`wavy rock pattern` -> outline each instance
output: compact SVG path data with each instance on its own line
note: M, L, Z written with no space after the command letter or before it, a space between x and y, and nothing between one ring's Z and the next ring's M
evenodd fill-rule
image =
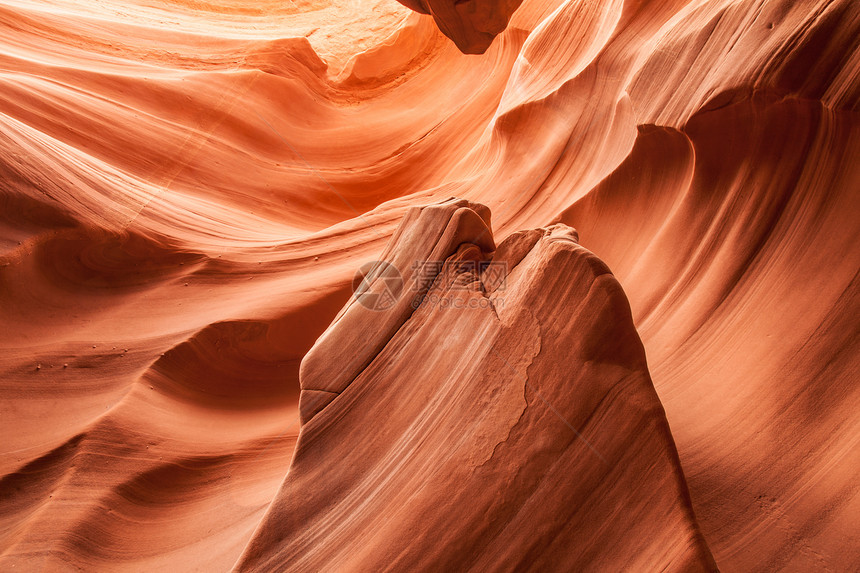
M517 3L461 3L469 18L438 17L433 2L404 2L427 16L391 1L8 0L0 8L0 479L0 570L224 570L255 559L362 566L380 565L382 553L319 554L283 536L297 526L328 543L352 535L417 482L406 470L391 473L391 491L376 472L400 459L442 489L473 467L487 484L517 463L541 468L540 449L577 457L585 444L562 435L552 408L601 413L582 429L611 467L581 456L558 467L584 476L561 492L584 504L580 534L597 535L594 523L616 516L607 536L635 535L615 552L577 536L575 551L543 554L483 523L485 537L468 537L439 559L469 556L476 568L558 556L583 564L653 568L704 563L708 548L721 571L860 570L858 271L860 267L860 14L851 0L527 0ZM370 383L403 365L378 361L386 350L372 348L334 383L323 354L301 361L348 300L354 269L380 257L403 217L453 196L490 208L499 251L522 229L576 227L583 247L605 261L628 297L633 319L591 324L643 344L649 367L628 342L622 363L637 373L646 407L633 418L623 394L587 411L609 386L582 397L551 375L542 399L507 385L492 397L464 371L449 380L428 367L425 401ZM316 349L353 342L363 331L376 346L398 343L417 360L432 360L422 348L455 343L443 326L463 328L462 318L421 310L385 324L363 320L350 304ZM324 469L312 444L345 449L347 438L362 463L325 476L339 497L317 491L294 516L283 494ZM484 311L472 318L503 353L559 370L551 352L521 347L535 337L525 317L512 335ZM547 479L514 486L496 509L506 516L528 490L547 495L535 522L521 521L547 550L556 519ZM567 284L566 273L592 258L570 245L571 261L534 272L560 292L589 283ZM391 509L391 530L375 531L367 546L430 535ZM633 467L650 467L657 498L647 503L618 461L626 454ZM306 411L295 468L287 475L300 427L299 393L333 394ZM520 283L534 299L509 308L550 309L572 320L592 313L546 302ZM451 426L482 428L468 448L453 449ZM478 540L508 548L493 564L476 552ZM443 514L430 490L414 493L434 520ZM672 434L659 434L661 408L647 388L648 369ZM487 48L470 35L471 29L499 33ZM461 367L500 368L491 353ZM321 499L337 506L327 524L315 503ZM433 411L432 400L458 406L457 414ZM614 432L641 440L641 448L619 443ZM545 441L531 443L518 433L530 427ZM449 220L425 216L426 232ZM405 552L403 564L432 558ZM349 510L355 499L368 500L366 510ZM411 434L396 423L423 424ZM450 521L432 533L458 531ZM413 342L395 327L414 328ZM651 547L652 531L668 541Z
M693 517L686 486L665 416L648 376L644 353L621 287L601 261L577 244L575 231L564 225L512 234L493 253L487 208L463 202L411 210L387 250L409 260L446 262L425 290L422 272L405 276L406 296L386 310L361 307L366 298L352 301L306 356L301 375L304 425L287 478L244 553L238 570L534 570L609 569L714 570L713 560ZM329 402L321 405L315 393L325 385ZM374 435L354 441L372 426ZM304 404L311 398L314 407L311 415ZM428 225L445 230L432 234Z

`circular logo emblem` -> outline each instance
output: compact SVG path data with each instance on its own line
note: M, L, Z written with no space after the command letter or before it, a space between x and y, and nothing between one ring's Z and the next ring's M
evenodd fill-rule
M353 293L359 303L366 308L376 311L383 311L392 307L400 298L403 288L403 278L396 267L384 261L372 261L362 265L356 272L353 278L352 285Z

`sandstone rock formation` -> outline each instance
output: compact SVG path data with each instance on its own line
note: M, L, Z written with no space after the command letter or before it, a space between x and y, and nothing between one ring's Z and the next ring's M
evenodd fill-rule
M359 393L382 368L379 345L397 339L415 363L431 358L396 328L417 324L430 353L443 343L430 310L390 310L368 321L350 299L355 270L395 253L384 249L410 210L456 197L491 209L494 245L475 243L482 257L525 230L567 225L578 230L582 247L570 247L570 269L599 257L609 268L629 301L633 328L616 314L599 339L618 337L622 367L636 372L648 402L640 418L623 419L619 432L659 425L649 374L672 435L641 431L642 459L615 442L602 419L575 426L611 465L602 484L589 473L576 491L591 523L604 519L587 505L605 496L620 517L646 512L650 531L678 542L662 552L579 554L583 564L650 555L653 564L705 563L689 508L718 567L724 571L855 571L860 569L860 423L858 270L860 266L860 14L852 0L523 0L522 5L470 2L437 19L433 2L381 0L7 0L0 13L0 570L229 570L241 559L341 559L320 554L279 555L292 537L266 541L261 529L287 501L277 492L305 478L288 472L299 434L329 423L365 433L342 438L376 446L365 465L328 477L333 485L356 488L355 478L374 480L381 456L427 432L428 444L449 445L442 425L408 431L338 407L352 399L379 413L382 403ZM463 417L486 430L468 461L463 450L422 454L457 473L500 443L480 472L505 471L520 442L515 428L507 438L508 409L526 404L522 427L541 428L547 441L523 446L593 454L579 438L562 445L564 427L543 401L525 391L491 397L502 426ZM653 467L656 483L679 485L678 463L664 457L674 440L690 500L667 485L647 507L634 487L603 491L631 478L613 463L623 452ZM460 318L438 313L452 327L479 324L512 353L534 336L512 336L482 310ZM483 398L474 383L447 387L430 367L420 371L429 400L457 390L460 407ZM324 355L357 340L369 345L330 380ZM509 22L480 55L482 23L496 21L477 6L499 6ZM296 459L306 473L314 450L303 435ZM356 509L354 525L342 518L333 539L372 518ZM591 314L554 300L558 315L585 320ZM562 384L560 406L576 418L573 389ZM521 501L528 487L512 487L499 516ZM425 404L406 402L391 416L423 415ZM500 367L485 353L474 357L474 368ZM305 513L310 535L322 535L317 518ZM412 222L444 231L429 213ZM545 239L528 255L536 261L553 242ZM393 471L391 482L408 487L410 476ZM379 491L365 499L377 509L387 498ZM302 359L333 323L300 373ZM545 291L511 283L537 299ZM429 472L435 488L451 477ZM603 405L628 412L620 397ZM641 338L649 372L634 348ZM331 497L343 518L345 498ZM509 539L494 531L487 544Z
M420 13L432 16L439 29L456 44L464 54L483 54L498 34L505 30L512 15L522 2L522 0L397 0L402 4Z
M529 570L714 570L713 560L695 522L682 472L663 410L650 382L643 350L621 287L601 261L577 244L574 230L564 225L513 233L494 250L486 207L452 200L440 205L410 210L386 250L406 276L400 304L384 310L363 307L359 299L352 300L306 356L301 371L303 425L289 474L243 555L238 570L332 571ZM406 262L445 261L437 276L426 277Z

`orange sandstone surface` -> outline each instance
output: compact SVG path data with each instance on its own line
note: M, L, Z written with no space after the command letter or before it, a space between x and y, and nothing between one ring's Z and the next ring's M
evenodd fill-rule
M860 561L860 11L853 0L403 0L7 0L0 13L0 571L519 571L858 571Z

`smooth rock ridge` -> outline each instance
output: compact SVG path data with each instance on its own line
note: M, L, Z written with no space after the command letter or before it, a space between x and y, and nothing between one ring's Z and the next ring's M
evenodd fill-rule
M579 244L576 232L565 224L514 233L494 249L487 207L452 198L444 203L410 210L381 257L403 272L403 296L387 310L374 311L352 299L305 358L301 369L303 425L290 470L279 492L236 566L237 570L343 571L396 570L535 570L608 569L715 570L714 561L696 523L670 430L649 376L644 353L622 289L605 264ZM416 268L438 256L445 263L430 285L423 284ZM370 290L382 288L382 280L371 282Z

